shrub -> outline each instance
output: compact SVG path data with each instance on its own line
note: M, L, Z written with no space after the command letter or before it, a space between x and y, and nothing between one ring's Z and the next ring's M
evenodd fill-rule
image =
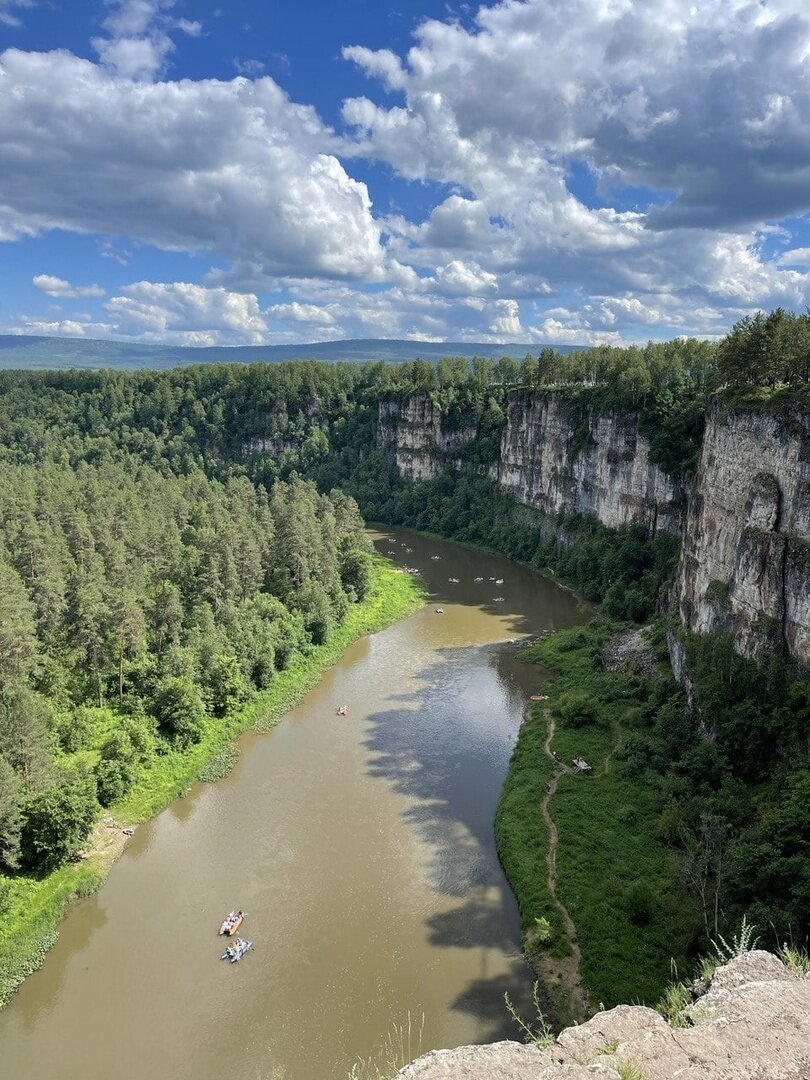
M86 769L76 768L61 775L60 782L33 796L23 808L21 846L25 866L35 871L50 871L63 864L89 835L98 807L95 779Z
M200 741L205 727L206 713L205 706L199 690L187 677L171 677L162 681L158 686L152 701L152 709L161 729L168 738L180 747L187 747Z

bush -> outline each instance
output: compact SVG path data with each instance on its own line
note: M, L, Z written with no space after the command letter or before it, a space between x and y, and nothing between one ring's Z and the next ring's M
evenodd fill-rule
M185 748L200 741L205 727L206 711L202 696L195 684L185 677L171 677L163 680L158 686L152 701L152 710L164 734L179 747Z
M559 695L555 706L555 710L559 716L568 726L576 728L583 727L594 722L598 716L598 704L595 698L588 693L576 691L568 691Z
M638 926L645 926L650 922L656 907L656 897L654 891L646 881L637 880L631 883L625 891L625 905L631 922Z
M33 796L23 808L21 844L24 864L29 869L39 872L47 872L63 864L77 849L88 836L98 809L95 779L91 773L80 767L63 773L58 783Z

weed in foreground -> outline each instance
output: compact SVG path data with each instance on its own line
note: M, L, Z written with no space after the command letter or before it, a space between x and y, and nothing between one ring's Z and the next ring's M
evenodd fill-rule
M380 1049L372 1057L361 1059L353 1064L347 1080L391 1080L399 1071L421 1054L425 1018L423 1012L417 1027L409 1011L405 1023L393 1023Z
M636 1062L628 1060L617 1064L617 1071L621 1080L646 1080L643 1068Z
M712 939L711 943L722 964L756 949L760 938L756 936L756 925L748 923L744 914L740 929L732 938L730 944L722 935L718 935L718 940Z
M532 994L532 999L536 1014L536 1019L527 1021L520 1015L510 998L508 992L504 993L504 998L508 1012L523 1033L526 1040L541 1049L547 1049L555 1043L555 1037L543 1013L539 1000L539 981L535 981Z
M780 959L788 970L795 974L800 975L810 973L810 956L807 951L784 943L778 953Z
M656 1005L656 1009L670 1025L677 1028L689 1026L689 1021L683 1012L687 1006L692 1003L692 994L690 989L684 982L676 982L670 984L666 989L663 996Z

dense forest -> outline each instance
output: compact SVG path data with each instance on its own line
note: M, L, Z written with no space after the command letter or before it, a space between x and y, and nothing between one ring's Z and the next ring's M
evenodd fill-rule
M399 523L492 548L578 587L613 620L643 622L659 611L678 556L677 538L661 532L652 540L640 526L611 531L585 515L568 515L551 522L511 501L477 468L497 458L510 395L556 392L578 417L605 410L633 410L650 442L653 461L685 478L696 468L708 400L713 393L789 407L804 396L810 364L810 316L778 312L742 320L719 345L689 340L622 349L599 347L563 355L547 349L522 361L452 359L396 365L303 362L204 366L158 371L0 373L0 860L5 874L46 872L60 865L83 843L100 808L123 799L149 760L195 742L336 627L369 589L372 572L362 518ZM807 681L780 655L767 668L740 660L725 637L685 640L703 730L695 724L673 684L638 702L619 755L624 767L646 774L660 795L660 832L681 856L686 877L697 859L704 884L729 923L746 910L781 934L808 935L810 849L807 814L810 701ZM377 437L380 402L423 393L442 409L448 426L476 425L466 473L450 470L422 483L404 482ZM584 687L581 715L599 724L598 699ZM598 650L590 648L594 678L600 678Z
M356 503L339 492L321 496L308 481L279 482L269 494L241 477L222 483L193 470L184 476L162 475L150 466L116 463L68 465L48 461L37 465L0 463L0 610L0 858L7 869L49 870L63 862L84 841L98 809L124 797L143 764L165 747L198 743L207 727L271 682L293 655L323 641L353 603L365 596L371 581L371 560Z

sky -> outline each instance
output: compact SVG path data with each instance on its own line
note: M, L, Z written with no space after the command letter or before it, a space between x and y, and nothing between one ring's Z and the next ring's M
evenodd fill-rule
M743 315L780 305L799 312L810 303L810 7L801 0L512 0L483 6L414 0L0 0L0 333L44 334L190 345L281 344L347 338L407 338L438 341L617 344L685 336L720 337Z

